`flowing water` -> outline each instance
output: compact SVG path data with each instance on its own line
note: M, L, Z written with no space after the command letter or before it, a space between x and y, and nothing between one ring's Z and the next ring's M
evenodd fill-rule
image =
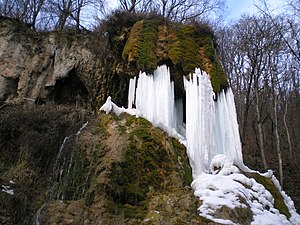
M63 178L69 176L73 163L75 151L71 148L74 141L77 141L83 129L85 129L88 124L88 122L84 123L81 127L76 133L64 138L64 140L62 144L61 145L56 157L53 168L53 176L52 181L53 185L51 186L47 192L48 198L47 196L46 202L40 207L36 213L35 218L35 225L40 225L40 218L42 210L44 209L48 201L55 200L64 200L65 196L63 191L66 184Z

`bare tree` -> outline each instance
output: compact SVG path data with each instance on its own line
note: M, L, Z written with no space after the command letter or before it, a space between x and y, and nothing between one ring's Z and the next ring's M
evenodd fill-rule
M61 30L69 26L76 27L77 29L84 28L83 22L90 23L93 21L93 14L85 15L89 11L93 11L96 15L97 10L103 12L105 0L0 0L0 15L9 17L17 19L26 23L32 27L37 28L41 30L48 29L56 29ZM84 12L84 8L89 9ZM83 18L86 18L86 21L83 21Z
M281 20L275 20L267 0L260 0L260 4L256 6L262 14L270 19L275 27L276 27L282 38L292 54L300 64L300 33L299 22L295 22L297 21L293 18L297 17L299 21L300 17L300 0L290 0L288 5L287 6L287 11L291 11L290 15L286 14L282 16Z
M119 0L119 5L120 3L122 9L132 12L136 11L141 12L154 11L160 14L164 17L169 19L173 21L177 21L181 22L190 20L194 19L198 19L202 16L206 15L209 13L215 13L223 9L225 4L223 0Z
M250 121L253 120L255 130L256 142L259 149L263 166L266 170L268 166L265 145L265 140L268 133L265 129L264 125L271 117L274 122L275 130L274 136L276 143L279 142L278 126L277 122L278 118L277 112L268 108L268 102L277 109L278 104L275 100L271 103L271 94L273 93L273 99L277 99L275 82L277 75L275 71L270 69L274 64L271 65L270 56L277 58L283 47L282 38L276 27L268 17L264 16L260 17L246 16L240 20L234 25L223 32L224 37L221 38L222 43L220 43L221 58L226 71L230 78L230 83L236 96L239 116L238 116L241 127L242 141L243 145L247 145L247 135L249 138L249 129ZM255 117L249 118L251 112L255 112ZM277 147L278 157L281 159L279 147Z
M299 18L300 18L300 0L289 0L289 4L288 2L289 8L293 9L292 10L294 15L295 16Z
M29 25L33 28L35 29L37 25L37 20L41 12L45 2L45 0L2 0L0 3L0 13L1 15L17 19Z
M141 0L119 0L119 2L121 6L121 8L127 11L131 12L135 12L136 8L137 5L141 3Z

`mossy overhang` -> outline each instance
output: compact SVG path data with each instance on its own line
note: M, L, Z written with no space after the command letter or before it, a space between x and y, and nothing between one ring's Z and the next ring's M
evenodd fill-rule
M170 67L172 75L171 79L178 80L175 76L187 75L194 72L195 68L199 68L209 74L214 92L217 93L228 88L228 81L217 54L215 37L211 28L206 24L192 23L194 24L183 24L170 22L160 19L142 19L135 23L130 29L128 37L122 53L122 57L127 67L132 70L143 71L147 73L152 73L160 65L165 64Z

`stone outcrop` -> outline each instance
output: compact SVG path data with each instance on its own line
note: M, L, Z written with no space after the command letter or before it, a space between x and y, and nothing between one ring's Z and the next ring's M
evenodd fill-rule
M201 201L194 195L190 185L192 180L191 171L185 149L178 141L170 137L144 119L123 114L119 117L102 113L98 115L91 115L87 110L77 109L73 106L62 106L44 105L40 106L32 105L30 106L5 106L0 111L0 162L0 183L1 187L0 196L0 224L12 225L39 224L47 225L62 224L80 225L87 224L95 225L134 224L150 225L165 224L213 225L217 223L199 216L197 208L201 205ZM238 223L250 224L253 216L249 207L235 208L223 207L213 214L218 218L229 219ZM247 173L247 177L252 177L267 188L274 198L276 208L283 214L289 217L289 213L279 191L270 179L254 173ZM240 201L246 203L244 197L240 196Z
M76 31L70 31L62 33L58 32L36 32L31 30L23 24L11 19L0 17L0 100L3 101L12 99L21 100L25 99L40 102L46 102L53 101L56 103L62 103L77 102L80 104L86 104L94 108L105 100L108 95L114 96L121 101L124 101L128 79L124 73L122 77L115 73L112 68L108 68L114 64L113 58L109 63L109 58L106 52L106 40L93 34ZM124 77L126 82L121 81Z
M127 106L127 93L129 77L138 75L140 70L151 73L158 65L166 64L171 68L172 78L175 82L175 97L184 97L182 75L187 75L197 67L201 68L210 74L214 91L218 92L228 87L227 79L216 54L213 32L207 25L195 24L190 25L176 24L157 18L151 19L144 19L137 16L126 21L126 14L116 13L103 25L97 30L93 32L70 30L62 32L37 32L30 29L24 24L12 19L0 17L0 102L13 100L18 101L24 100L39 103L53 102L58 103L72 103L94 109L99 108L110 95L118 105Z

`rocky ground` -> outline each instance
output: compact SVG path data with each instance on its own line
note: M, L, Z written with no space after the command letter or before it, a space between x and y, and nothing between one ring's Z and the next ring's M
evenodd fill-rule
M170 138L160 130L154 127L146 120L124 115L119 118L111 115L94 115L82 109L77 109L72 106L38 106L32 105L26 106L10 105L0 109L0 143L1 147L0 184L8 187L15 192L11 195L3 191L0 192L0 224L31 224L37 221L42 224L215 224L197 215L197 206L199 202L195 197L190 187L191 173L184 147L177 140ZM86 121L90 122L79 135L75 135ZM65 136L70 138L64 142ZM65 143L62 150L62 143Z

